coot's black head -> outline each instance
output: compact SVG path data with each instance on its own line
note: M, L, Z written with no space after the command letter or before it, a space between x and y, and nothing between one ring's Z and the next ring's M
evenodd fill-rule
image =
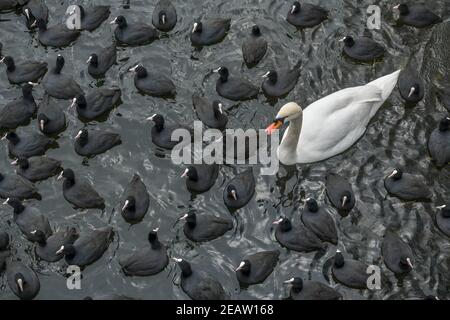
M188 227L192 228L192 229L196 227L196 215L195 213L191 211L192 212L187 213L182 216L181 216L180 220L185 220Z
M186 261L183 259L172 258L178 263L178 264L182 272L182 275L185 277L189 277L192 273L191 265Z
M387 177L390 178L391 178L397 181L398 179L399 181L402 177L403 173L401 169L396 169Z
M35 21L36 20L35 17L29 8L25 8L23 11L24 14L27 20L27 25L31 27Z
M345 260L343 254L338 250L334 258L334 265L336 268L340 268L344 266L345 262Z
M6 56L2 58L1 61L2 62L7 66L7 70L11 72L15 70L15 65L14 60L13 58L9 56Z
M131 196L129 196L125 199L124 206L122 207L122 211L126 210L130 211L134 211L135 209L136 201L135 197Z
M81 129L77 134L75 137L75 140L77 140L82 144L88 143L87 142L89 137L88 130L86 129Z
M194 181L198 181L198 173L197 169L193 166L188 166L190 167L186 168L182 176L182 177L186 177L190 180Z
M146 68L140 65L138 65L129 70L133 70L138 78L143 78L147 77L148 74Z
M35 230L31 232L34 236L36 238L36 242L42 245L45 245L46 243L46 238L45 233L40 230Z
M119 28L123 28L127 27L127 22L124 16L118 16L118 17L114 19L112 23L116 23L117 24Z
M447 218L450 218L450 203L446 203L448 204L443 205L437 208L440 209L443 216Z
M25 208L21 202L21 201L15 198L7 198L4 204L8 204L9 205L14 209L14 213L16 214L20 214Z
M60 247L60 248L56 253L56 254L60 254L63 253L66 257L70 258L69 259L74 257L76 254L76 250L74 246L72 244L68 243Z
M67 182L68 181L72 183L76 182L75 181L75 177L74 172L72 169L64 169L61 173L59 177L57 178L65 178Z
M27 284L25 278L21 272L15 274L14 280L20 292L23 292L24 290L25 285Z
M258 25L254 25L252 28L252 35L256 36L260 36L261 34L261 33L260 29Z
M59 74L64 66L65 62L65 60L63 56L62 55L58 55L56 61L56 65L54 69L54 72L57 74Z
M223 114L223 106L221 102L217 100L216 99L213 103L213 108L214 116L216 119L220 118Z
M0 251L6 250L8 248L9 244L9 235L5 232L0 232Z
M227 186L227 194L228 198L233 198L231 199L237 200L238 198L236 187L233 185L231 184Z
M81 108L85 108L87 106L87 102L85 96L81 94L77 96L74 100L74 101L77 105L77 106Z
M95 67L98 66L98 58L97 54L94 53L93 55L92 53L87 62L87 63Z
M278 75L276 71L275 70L271 70L269 71L265 74L262 76L268 78L269 82L274 83L276 83L278 78Z
M20 139L18 135L14 132L8 132L5 137L8 141L15 145L16 144L20 141Z
M347 37L343 38L344 45L348 47L352 47L355 43L354 38L350 36L345 36Z
M39 19L36 19L35 24L39 29L39 30L44 31L47 29L47 22L41 18L37 18Z
M300 3L297 1L295 1L291 7L290 13L293 14L298 13L300 11L301 7Z
M202 28L203 26L201 21L196 21L193 26L192 33L200 33L202 32Z
M240 272L245 275L249 275L251 271L251 264L249 260L243 260L235 271L238 272Z
M397 6L397 8L399 11L401 15L408 15L409 13L409 8L407 4L401 4Z
M296 292L300 292L303 288L303 279L299 277L295 277L283 282L287 284L292 284L292 290Z
M159 13L159 24L164 25L167 23L167 15L165 11L163 10L162 9Z
M154 125L158 132L162 131L164 128L164 117L162 115L158 114L154 114L152 117L148 118L148 120L152 120L154 123Z
M439 131L444 132L449 130L450 128L450 117L445 117L447 118L442 119L439 124Z
M306 206L308 210L308 211L313 212L318 212L319 208L317 203L315 199L311 198L307 198L309 199L306 199Z
M226 82L227 81L229 76L229 72L227 68L225 67L220 67L217 69L213 71L219 73L221 81L224 82Z
M413 269L413 264L412 266L411 258L407 256L401 256L400 259L399 264L401 268L405 270L409 270Z
M45 114L41 113L39 113L37 118L38 120L40 130L43 131L46 124L48 124L49 120L49 119Z
M33 89L33 85L28 83L22 86L22 92L23 96L25 99L34 101L34 98L32 94Z
M288 218L284 217L285 218L280 218L272 223L278 225L281 231L283 232L287 232L291 230L292 229L292 225L290 220Z
M153 249L158 249L161 245L158 239L158 237L157 233L159 229L160 228L156 228L151 230L148 235L148 240L150 243Z
M24 170L28 169L29 165L29 162L27 158L26 158L21 157L16 160L17 166L18 164L20 168Z
M342 193L341 200L341 208L345 210L350 210L351 208L351 204L352 196L351 192L347 190Z

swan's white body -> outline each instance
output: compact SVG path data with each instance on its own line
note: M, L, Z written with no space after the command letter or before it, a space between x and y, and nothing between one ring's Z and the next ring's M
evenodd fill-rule
M334 156L343 152L353 145L364 133L370 120L389 96L396 85L400 70L377 79L363 86L347 88L331 94L311 104L303 111L303 115L290 120L290 124L283 136L282 141L277 150L278 159L284 164L288 165L298 163L310 163L320 161Z

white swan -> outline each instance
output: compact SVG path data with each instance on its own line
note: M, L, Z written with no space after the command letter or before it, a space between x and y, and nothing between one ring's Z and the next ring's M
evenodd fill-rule
M353 145L364 133L370 120L389 96L395 87L401 70L395 72L377 79L363 86L347 88L331 94L311 104L303 111L299 105L293 102L285 104L279 111L274 122L265 130L269 134L281 127L284 122L291 123L284 134L280 145L277 150L278 159L284 164L289 165L297 163L308 163L317 162L334 156L343 152Z

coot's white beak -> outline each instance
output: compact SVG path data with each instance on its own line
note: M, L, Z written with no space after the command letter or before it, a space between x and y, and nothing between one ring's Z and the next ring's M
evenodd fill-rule
M12 164L10 165L16 165L18 163L18 159L16 159L10 163Z
M407 258L406 260L411 269L413 269L413 265L410 259L411 258Z
M346 196L345 195L342 199L342 201L341 206L344 207L348 200L348 197Z
M139 65L139 64L129 69L129 71L135 72Z
M268 72L263 75L262 77L265 78L269 76L270 72L269 70Z
M77 98L74 98L72 101L71 106L70 104L69 109L74 107L77 101Z
M4 134L4 135L0 140L5 140L7 135L8 134Z
M189 171L189 170L187 167L181 176L181 178L182 178L186 177Z
M10 199L11 198L7 198L3 203L3 205L9 204L8 203Z
M34 230L30 232L31 234L35 235L37 232L37 230Z
M236 191L234 190L232 190L231 193L232 196L235 201L237 200L237 198Z
M393 9L398 9L400 5L399 3L398 5L394 6Z
M294 278L292 278L283 282L286 284L289 284L294 282Z
M172 257L173 260L178 263L181 262L183 261L181 260L183 259L179 258Z
M166 17L163 13L162 18L162 24L165 24L166 22Z
M30 19L29 9L27 7L24 11L25 15L26 15L27 19Z
M37 86L38 84L39 83L31 82L31 81L27 83L33 86Z
M198 24L196 21L193 26L192 33L195 33L197 29L198 25Z
M217 73L223 68L221 67L218 68L213 70L213 73Z
M3 63L5 59L5 57L3 57L0 61L0 63Z
M281 218L279 219L274 221L273 224L277 225L281 223L283 220L283 218Z
M64 246L60 246L62 247L54 254L58 254L56 255L63 253L64 249Z
M154 229L153 228L153 232L155 232L155 233L159 231L159 227L158 227Z
M30 27L35 27L37 24L37 20L35 20L31 25Z
M22 279L18 279L17 282L17 284L19 288L20 292L23 292L24 288L23 290L23 281Z
M239 267L235 269L235 273L236 272L240 270L244 267L245 263L246 262L241 262L239 266L237 266Z
M44 131L44 123L45 125L44 120L40 120L39 124L41 132L42 131Z
M218 106L219 111L222 115L223 113L223 107L222 103L219 103Z
M186 214L185 214L178 219L180 220L185 220L188 216L187 212Z
M76 140L81 136L82 132L81 130L80 130L75 137L75 141Z
M294 4L291 8L291 9L290 13L293 14L295 10L295 6Z
M58 175L57 180L59 180L63 178L63 171Z
M411 87L408 97L409 98L413 93L414 95L415 89L414 87Z
M344 38L339 39L339 42L343 42L347 37L342 37Z
M115 24L117 21L117 16L115 19L110 22L110 24Z
M122 206L122 211L123 211L127 208L129 204L129 200L126 200L123 207Z
M92 56L90 56L86 62L88 64L91 62L92 58Z
M156 115L155 113L154 115L153 115L150 117L146 118L146 120L148 120L153 121L153 120Z
M396 173L397 175L397 172L399 171L395 170L387 177L389 178L393 177Z
M435 207L438 209L442 209L446 208L446 205L443 205Z

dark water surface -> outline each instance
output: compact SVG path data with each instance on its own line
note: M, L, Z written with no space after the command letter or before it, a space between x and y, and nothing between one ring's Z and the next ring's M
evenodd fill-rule
M330 169L350 179L357 198L356 208L345 219L329 207L339 229L339 248L356 259L380 266L383 273L382 289L378 291L361 291L348 289L329 280L347 299L401 299L420 298L427 294L436 294L443 298L450 298L450 241L438 231L434 224L435 206L449 200L450 174L449 166L439 170L433 165L427 152L426 143L429 135L445 112L436 95L436 89L450 84L443 79L450 72L450 23L423 30L395 26L392 14L393 1L311 1L330 9L330 19L316 28L298 31L284 20L292 1L269 0L189 1L174 0L179 19L174 31L148 46L118 49L118 64L108 72L105 80L97 82L88 75L85 61L99 46L106 47L112 42L114 26L105 23L93 33L83 32L74 45L63 50L46 49L38 43L37 34L26 30L23 16L13 12L0 14L0 41L4 45L3 54L12 56L18 60L32 58L53 64L58 52L66 58L65 72L72 71L85 92L96 86L121 86L123 103L104 122L92 122L85 125L120 132L123 141L122 145L87 161L76 154L73 147L73 138L82 125L69 101L60 101L68 119L68 128L58 137L59 148L50 150L46 155L62 160L64 166L89 179L106 201L106 210L75 211L62 197L62 182L52 178L37 184L44 200L33 203L48 215L54 228L76 224L80 230L112 224L116 232L115 240L101 259L84 270L81 290L66 290L65 261L52 264L36 261L32 244L24 239L13 221L10 206L0 207L0 226L12 234L14 258L31 265L39 274L41 289L37 299L78 299L89 295L113 292L146 299L187 299L178 285L180 270L173 262L157 276L139 278L125 277L120 270L118 258L146 245L149 228L159 226L160 239L169 246L169 255L185 258L198 268L212 272L235 299L279 299L288 295L282 281L295 276L327 282L329 272L326 261L334 255L336 248L330 244L326 253L299 254L282 249L274 238L272 221L283 214L297 222L305 197L314 197L330 206L324 191L325 175ZM397 89L372 120L364 137L344 154L316 164L281 167L277 176L257 176L256 197L234 215L236 227L218 240L199 245L187 241L177 218L190 209L222 216L230 215L222 200L223 184L243 168L238 166L222 166L215 186L207 193L191 197L180 177L183 167L172 164L168 153L161 152L150 141L150 124L143 119L157 112L174 121L190 123L197 119L192 107L191 96L194 92L204 93L209 100L217 98L215 87L216 76L210 70L225 64L233 74L241 74L259 85L265 72L273 68L292 66L302 60L302 73L298 85L285 99L267 102L262 94L257 100L236 104L221 98L229 116L229 128L264 128L285 102L295 101L304 107L323 96L343 88L362 84L412 63L426 79L428 95L415 107L404 106ZM370 32L373 38L386 46L388 53L381 63L370 65L355 64L342 57L339 39L347 34L362 35L366 25L366 9L371 3L382 7L382 29ZM386 195L382 179L398 165L406 171L423 175L435 193L431 203L404 202ZM244 255L267 249L281 249L281 260L273 274L262 284L241 290L233 271ZM404 278L397 278L384 266L380 253L381 241L387 226L393 226L410 244L416 257L416 269ZM170 73L177 87L176 100L166 100L140 95L134 86L132 75L125 70L138 63ZM130 227L117 211L119 198L135 171L143 178L151 197L150 210L142 223ZM220 44L197 51L190 46L189 35L194 17L231 17L232 26L228 36ZM250 70L242 63L241 43L254 23L258 23L269 44L269 51L261 64ZM122 8L122 1L79 1L87 7L89 3L112 5L112 14L108 22L121 13L130 21L144 21L151 24L151 16L156 0L132 1L129 9ZM0 68L0 106L20 95L20 88L9 84L3 64ZM46 0L50 10L50 25L62 20L63 14L72 1ZM449 0L427 1L428 6L445 18L450 15ZM0 144L0 169L2 173L14 173L7 154L6 142ZM4 278L0 280L0 299L15 299ZM37 131L36 119L28 127L18 128L18 132ZM35 91L36 100L42 99L43 89L39 85Z

